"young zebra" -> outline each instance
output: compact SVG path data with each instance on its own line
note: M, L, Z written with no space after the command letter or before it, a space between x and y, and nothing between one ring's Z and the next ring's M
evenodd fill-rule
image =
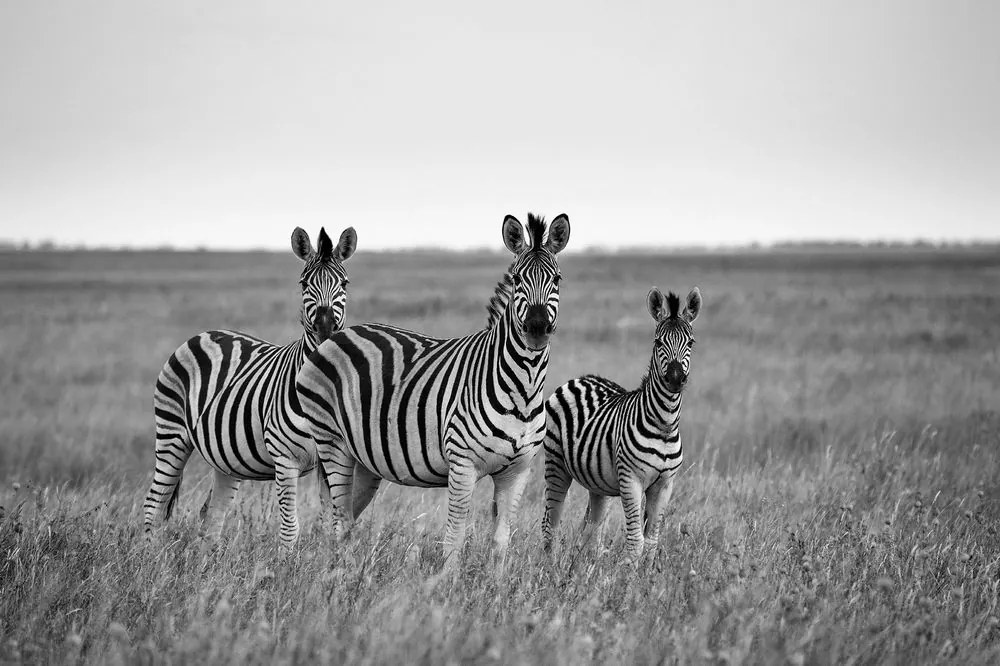
M445 543L446 563L454 570L454 553L462 547L474 484L488 474L494 481L495 546L502 555L509 541L511 515L515 513L530 472L530 465L544 434L543 386L547 369L549 337L555 329L558 310L560 274L556 256L566 245L570 234L569 218L559 214L547 229L543 219L529 214L527 243L521 223L509 214L501 226L505 245L516 257L495 289L485 329L462 338L440 339L382 324L355 325L335 334L308 358L298 376L297 387L331 491L334 534L340 535L371 501L382 479L408 486L448 487L448 516Z
M584 542L588 542L603 522L609 498L620 495L626 519L626 553L629 561L636 561L642 552L644 540L652 548L657 542L662 513L672 494L674 474L683 460L679 424L682 394L689 375L694 339L693 323L701 309L702 299L697 286L689 293L684 311L679 313L679 298L671 292L666 298L655 286L647 296L648 310L656 322L650 366L638 389L630 392L610 380L591 375L569 381L555 390L546 402L547 426L545 441L545 511L542 526L545 549L551 548L554 530L560 520L565 496L574 479L591 493L584 525Z
M315 251L305 230L296 227L291 238L292 251L305 263L300 276L303 336L290 344L278 346L242 333L225 330L208 331L191 338L173 353L160 372L153 395L156 434L154 479L144 502L144 532L151 538L152 524L163 515L169 518L177 500L185 464L195 448L215 470L214 485L202 511L204 533L214 540L220 535L224 517L242 480L275 479L281 519L280 539L283 546L292 546L299 532L296 504L297 478L316 467L315 444L306 429L294 388L295 377L305 357L344 325L348 277L342 263L354 253L358 241L353 227L344 230L336 247L322 228Z

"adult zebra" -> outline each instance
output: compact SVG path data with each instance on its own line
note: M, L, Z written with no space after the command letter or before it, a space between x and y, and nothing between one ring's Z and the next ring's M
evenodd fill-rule
M353 325L335 334L307 359L297 379L299 398L317 444L319 457L331 490L333 527L337 535L366 508L383 478L403 485L448 488L448 517L445 544L446 561L452 570L457 559L451 556L462 547L474 484L487 474L494 480L495 544L503 555L510 537L510 522L528 478L532 459L540 446L545 424L542 392L547 367L549 335L556 329L560 276L556 255L566 246L571 229L566 215L558 215L547 229L543 219L529 214L527 242L521 222L508 214L502 225L503 240L515 258L496 288L485 329L462 338L440 339L382 324Z
M679 425L682 393L688 379L695 340L692 325L701 308L702 298L697 286L689 293L684 310L679 313L680 299L672 292L665 298L655 286L647 296L648 309L656 323L649 371L636 391L628 391L606 378L590 375L569 381L555 390L546 402L547 422L545 441L545 510L542 526L544 548L551 548L554 530L559 521L567 492L574 479L591 493L584 524L584 542L589 541L603 521L609 498L620 495L626 519L626 556L631 562L639 559L645 543L653 548L658 539L662 514L672 494L674 476L683 459Z
M298 536L296 493L298 477L316 467L316 449L310 434L306 432L294 387L295 377L305 357L344 325L348 278L342 263L356 250L357 238L354 228L344 230L336 247L322 228L315 251L305 230L296 227L291 237L292 250L304 263L300 278L303 336L282 347L236 331L211 330L192 337L172 354L160 372L153 394L156 433L154 478L144 503L144 532L150 538L154 521L165 515L168 519L178 498L184 466L196 447L215 472L214 485L202 511L204 532L213 540L219 536L226 511L232 503L241 480L275 480L281 518L280 541L290 547Z

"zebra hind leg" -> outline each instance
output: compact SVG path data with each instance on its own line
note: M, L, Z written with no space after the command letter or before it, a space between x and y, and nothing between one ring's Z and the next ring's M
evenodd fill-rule
M598 538L598 542L603 540L600 538L610 498L607 496L591 492L589 501L584 520L583 528L581 536L581 546L588 546L597 534Z
M544 479L545 483L545 509L541 527L543 540L543 546L546 551L551 550L556 527L560 521L566 495L572 483L572 478L566 468L561 454L556 448L557 444L547 439L545 449Z
M194 450L187 437L187 433L163 427L158 422L157 426L155 452L155 465L152 483L143 503L143 523L145 538L151 539L154 524L163 519L168 519L172 516L179 494L184 467Z
M316 438L319 473L323 475L323 480L320 485L321 501L323 508L323 522L328 532L332 534L335 541L339 541L345 537L353 519L352 502L354 471L356 466L354 458L347 449L346 445L341 438L320 439Z
M214 483L208 500L201 532L211 541L216 541L220 538L225 516L234 499L241 481L217 470L214 475Z
M355 464L354 470L352 512L355 522L364 510L370 504L380 486L382 479L371 472L361 464Z

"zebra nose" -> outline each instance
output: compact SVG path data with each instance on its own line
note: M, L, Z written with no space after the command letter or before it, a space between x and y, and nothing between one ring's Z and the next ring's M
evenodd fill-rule
M550 334L552 329L552 324L549 318L547 310L544 305L531 305L528 308L523 325L523 332L531 336L541 336Z
M336 331L337 325L336 315L332 307L326 306L321 306L316 309L316 314L314 318L314 327L321 341L327 339Z
M668 385L672 387L681 387L686 381L687 377L680 362L673 360L668 365L665 374L665 379Z

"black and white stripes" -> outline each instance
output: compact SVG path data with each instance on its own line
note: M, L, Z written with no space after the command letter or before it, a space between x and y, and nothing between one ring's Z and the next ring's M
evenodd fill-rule
M331 490L334 527L339 532L369 504L383 478L403 485L448 487L448 518L445 549L449 556L462 546L474 483L487 474L494 479L497 517L494 541L502 553L509 540L511 514L515 512L529 474L530 464L544 433L543 389L549 352L548 340L555 327L558 311L560 273L556 256L567 244L570 226L566 215L557 216L547 228L543 220L529 214L527 241L520 221L509 215L503 222L503 239L515 258L490 301L487 328L462 338L440 339L382 324L356 325L334 334L304 364L297 381L302 407L318 445L319 458Z
M212 539L219 536L225 514L242 480L275 479L281 517L281 543L290 546L297 537L296 489L298 477L316 467L316 449L302 416L295 390L295 377L305 357L344 324L348 279L342 263L354 253L357 241L353 227L344 230L336 247L323 229L314 250L305 231L297 227L291 238L293 251L304 263L301 278L303 337L285 346L278 346L242 333L223 330L205 332L190 339L173 353L160 372L153 395L156 432L154 480L144 502L144 530L149 536L154 522L165 514L168 518L178 497L184 466L195 448L216 471L211 495L202 510L205 531Z
M547 422L545 441L545 511L542 526L544 544L550 548L566 494L574 479L589 491L590 499L585 520L584 539L589 540L603 521L609 498L620 495L626 518L626 553L634 561L642 552L644 542L652 547L657 541L661 515L672 493L674 475L683 460L679 426L682 393L688 379L694 344L693 322L697 317L703 300L697 287L690 292L682 313L677 295L664 296L656 287L648 293L647 306L656 323L649 369L638 389L629 392L610 380L591 375L575 379L557 388L546 402Z

